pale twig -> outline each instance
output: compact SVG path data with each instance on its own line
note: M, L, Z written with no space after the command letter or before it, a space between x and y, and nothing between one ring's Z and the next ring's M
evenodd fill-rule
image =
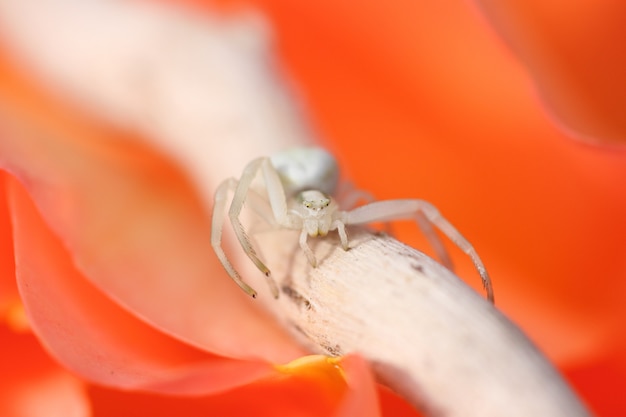
M335 356L358 351L371 362L380 380L405 397L429 416L584 416L588 413L557 372L517 327L504 316L480 294L476 293L447 269L424 254L389 237L378 235L359 229L351 229L351 250L344 251L336 236L314 240L315 251L320 261L317 268L312 268L297 246L297 234L286 231L266 233L255 236L281 290L281 297L276 302L261 281L252 281L261 291L258 300L265 303L301 341L315 351ZM248 278L260 275L252 268L246 268Z

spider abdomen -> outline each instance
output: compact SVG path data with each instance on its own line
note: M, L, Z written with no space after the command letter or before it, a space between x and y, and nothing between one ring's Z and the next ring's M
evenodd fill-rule
M332 195L337 185L339 176L339 170L338 165L333 155L321 148L313 147L299 147L282 151L275 154L270 157L271 163L278 173L286 193L284 194L292 196L303 190L310 189L316 189L328 195Z

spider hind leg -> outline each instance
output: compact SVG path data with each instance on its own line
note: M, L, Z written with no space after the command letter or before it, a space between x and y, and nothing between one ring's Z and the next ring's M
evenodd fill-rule
M354 209L344 214L346 224L362 224L377 221L388 221L414 218L422 228L440 256L443 254L442 263L452 264L446 251L439 239L430 226L431 223L440 230L458 247L470 257L480 276L489 301L494 302L493 290L490 278L482 261L474 248L453 225L440 214L436 207L424 200L412 199L399 199L374 202Z

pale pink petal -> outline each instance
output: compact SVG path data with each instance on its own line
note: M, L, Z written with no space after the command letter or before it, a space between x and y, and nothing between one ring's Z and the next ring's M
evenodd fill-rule
M162 333L122 309L89 283L76 269L71 258L55 236L44 223L26 192L16 182L12 182L9 191L14 231L18 286L33 329L53 356L64 365L84 378L102 384L180 394L195 394L223 390L274 373L273 367L269 363L224 358L201 351Z
M254 301L241 292L224 271L211 250L209 224L210 208L202 205L183 173L160 154L138 144L141 139L105 125L95 123L74 109L67 109L31 86L12 70L8 61L3 61L0 70L0 150L3 166L15 174L26 186L46 221L70 251L74 263L84 276L115 300L147 321L169 333L212 352L233 357L260 358L280 362L299 356L301 351L279 325L268 317Z
M0 326L0 343L2 350L0 357L0 415L4 417L86 417L91 414L89 405L84 388L81 382L54 363L31 334L17 334L10 331L4 326Z

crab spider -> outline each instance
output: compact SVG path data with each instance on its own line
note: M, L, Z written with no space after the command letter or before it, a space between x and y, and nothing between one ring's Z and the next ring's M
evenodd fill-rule
M225 180L216 190L212 223L211 244L217 256L232 279L250 296L256 297L256 291L244 282L227 257L222 247L222 232L229 195L234 192L228 211L228 216L236 236L248 257L265 276L274 298L279 296L278 288L271 276L270 270L259 258L239 219L244 203L274 227L300 230L299 244L311 265L316 268L317 260L307 241L308 237L324 236L330 231L337 231L344 251L349 249L346 226L404 219L415 219L433 247L443 265L452 270L452 264L445 248L432 226L433 224L470 257L480 275L489 300L493 302L494 298L490 278L481 260L472 245L439 212L433 205L426 201L417 199L403 199L372 202L346 211L341 209L338 204L331 196L338 182L338 166L332 155L320 148L296 148L277 153L271 157L263 157L253 160L245 167L239 180L232 178ZM255 188L252 182L260 171L265 189Z

